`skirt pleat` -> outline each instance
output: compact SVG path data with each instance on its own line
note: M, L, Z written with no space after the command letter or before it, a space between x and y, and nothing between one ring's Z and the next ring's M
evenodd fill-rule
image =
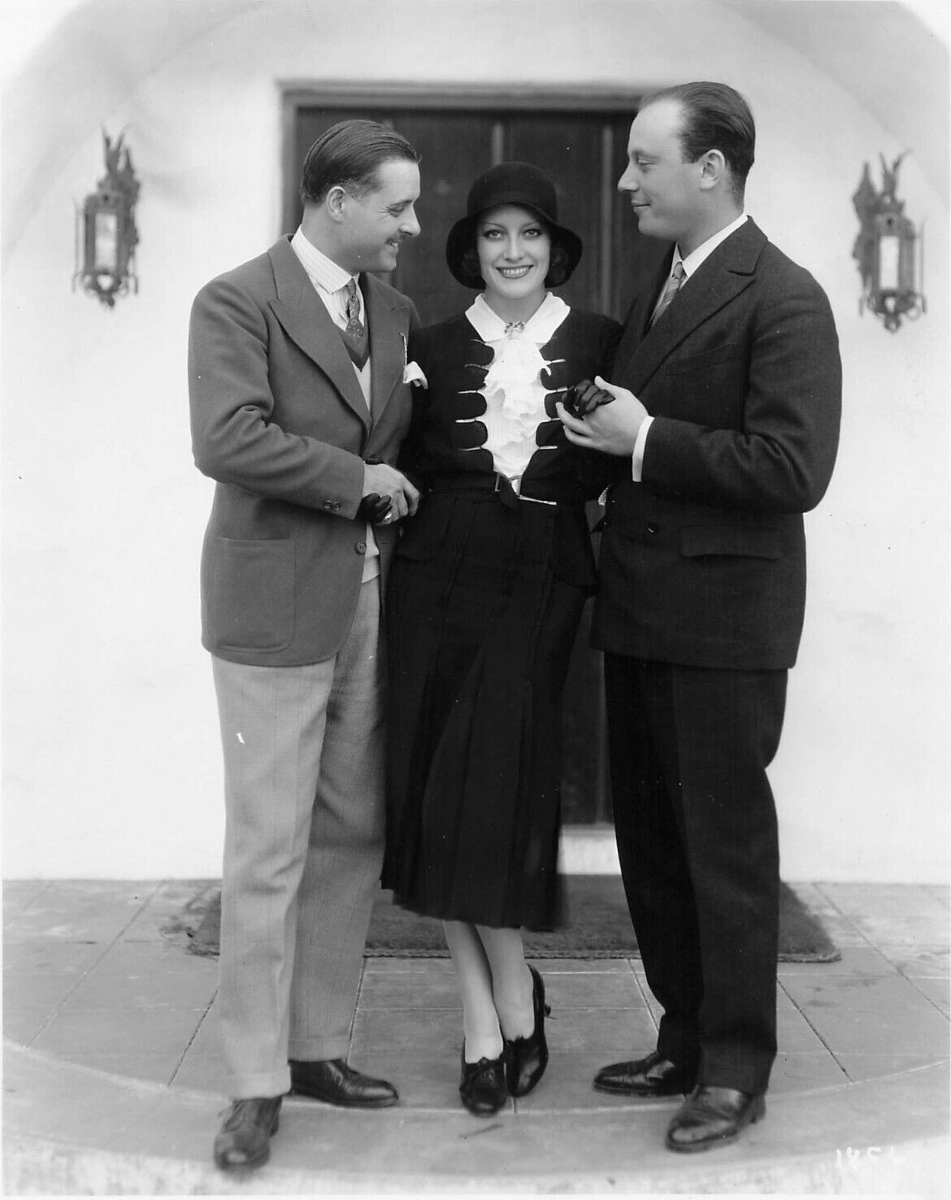
M396 557L387 593L387 643L390 669L387 836L383 881L401 905L425 915L498 927L554 928L561 912L557 860L560 826L560 741L561 693L587 590L556 578L548 565L554 514L529 504L510 509L491 496L439 498L452 511L439 522L439 537L412 557Z

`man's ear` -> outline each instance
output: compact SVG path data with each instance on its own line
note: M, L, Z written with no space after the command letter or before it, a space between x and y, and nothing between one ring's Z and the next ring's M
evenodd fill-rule
M730 173L723 153L717 149L711 149L704 154L700 161L701 165L700 186L702 190L709 190L717 186Z
M334 185L328 191L324 199L324 205L331 219L339 222L343 218L345 205L349 195L341 185Z

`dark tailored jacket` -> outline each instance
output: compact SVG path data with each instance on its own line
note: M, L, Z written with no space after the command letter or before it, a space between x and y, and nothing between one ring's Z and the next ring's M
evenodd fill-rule
M557 507L516 499L506 480L500 482L504 500L541 526L548 543L548 562L555 574L566 582L592 589L597 577L583 501L597 496L613 476L614 464L605 456L577 449L568 442L554 406L569 386L609 369L621 332L619 323L602 315L572 309L540 354L550 364L540 378L548 393L545 404L547 419L540 422L536 434L537 447L521 476L520 495L538 500L556 501ZM415 388L412 427L398 462L425 490L435 486L436 494L448 476L457 481L494 479L493 454L483 447L488 432L479 418L485 413L485 401L480 391L494 354L463 314L418 332L411 340L410 353L427 377L428 389ZM407 523L396 554L422 560L434 554L448 528L453 503L426 496L416 516ZM546 521L542 515L546 508L552 519Z
M610 380L634 392L655 419L647 437L641 484L623 480L611 488L601 546L599 595L593 618L593 645L614 653L690 666L735 669L786 669L796 662L804 615L806 576L803 514L819 503L829 483L837 449L841 399L841 369L836 330L827 297L812 277L775 248L749 220L711 253L652 329L647 325L672 257L668 255L661 275L634 300Z
M302 665L324 660L339 650L351 622L361 585L366 549L366 523L354 519L362 496L365 460L373 458L394 464L411 415L410 387L403 383L407 341L418 319L410 300L371 275L361 277L370 341L372 391L370 412L339 332L285 236L262 255L211 281L199 293L192 308L189 347L189 386L194 457L198 468L218 482L201 558L202 644L217 656L233 662L271 666ZM378 527L376 533L384 570L396 539L395 530Z

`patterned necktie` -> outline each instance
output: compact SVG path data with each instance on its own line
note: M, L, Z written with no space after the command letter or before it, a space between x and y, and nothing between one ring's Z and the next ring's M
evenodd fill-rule
M347 334L358 339L362 338L364 333L364 326L360 319L360 306L356 280L351 277L346 286L347 297L346 302Z
M669 306L677 294L685 278L685 273L682 261L678 261L674 266L672 274L668 282L660 302L651 320L651 326L656 322Z
M347 327L339 330L351 358L357 368L362 371L368 357L368 338L365 325L360 319L360 302L358 297L356 280L350 279L346 286L346 309Z

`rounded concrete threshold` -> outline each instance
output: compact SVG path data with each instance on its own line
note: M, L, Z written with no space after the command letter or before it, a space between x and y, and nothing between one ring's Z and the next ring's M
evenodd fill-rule
M358 1113L295 1099L285 1101L270 1163L249 1175L223 1174L211 1162L211 1145L223 1101L213 1095L144 1082L64 1062L5 1042L4 1099L4 1190L6 1194L187 1195L191 1194L612 1193L805 1193L946 1195L948 1186L947 1065L925 1067L869 1082L769 1097L767 1116L735 1145L691 1157L666 1152L662 1137L676 1102L626 1102L575 1110L509 1112L482 1122L460 1110L399 1108Z

